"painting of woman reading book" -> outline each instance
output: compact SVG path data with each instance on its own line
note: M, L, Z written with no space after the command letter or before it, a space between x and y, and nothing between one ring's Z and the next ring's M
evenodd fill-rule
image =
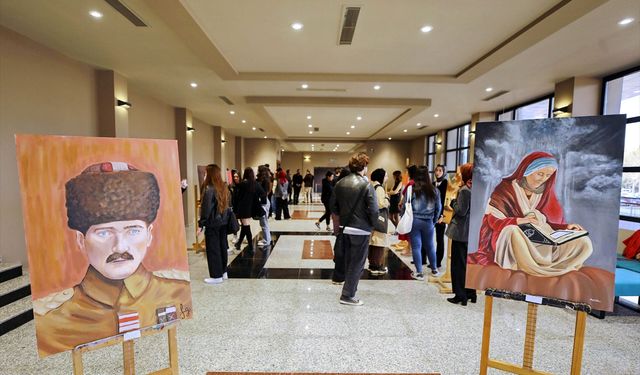
M477 124L474 149L474 173L469 229L466 287L478 290L499 289L587 304L598 310L611 311L613 306L615 270L625 125L624 116L594 116L589 117L525 120L482 123Z
M585 261L593 252L592 243L588 236L582 235L586 232L580 224L565 222L562 208L555 194L555 180L558 164L552 154L538 151L525 156L512 176L505 177L492 193L483 218L480 236L480 249L472 256L472 263L485 265L495 263L504 269L521 270L528 274L545 277L562 275L581 268ZM553 232L567 238L570 234L581 234L570 241L559 244L554 244ZM545 243L545 239L552 243Z

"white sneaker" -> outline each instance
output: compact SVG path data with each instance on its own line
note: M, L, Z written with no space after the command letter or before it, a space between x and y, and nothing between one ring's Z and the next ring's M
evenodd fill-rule
M228 280L228 273L226 272L224 272L222 277L224 281L225 280Z
M205 278L204 281L205 283L210 284L219 284L223 282L223 277L219 278Z
M267 245L267 242L264 240L259 240L257 243L258 246L263 246Z

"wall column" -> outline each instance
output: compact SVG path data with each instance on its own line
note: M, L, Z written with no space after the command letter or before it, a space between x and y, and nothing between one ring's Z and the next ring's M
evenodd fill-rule
M193 159L192 138L194 135L194 131L187 131L187 127L192 127L192 116L191 111L185 108L175 108L174 112L175 118L175 132L178 145L180 172L181 179L187 179L189 186L187 190L183 194L183 206L185 225L189 225L194 224L194 209L195 199L193 186L198 183L197 177L197 173L193 173Z
M483 122L490 122L495 121L495 112L481 112L472 114L470 126L469 145L469 154L468 158L469 162L473 163L474 159L475 139L475 134L476 128L478 123Z
M553 117L570 117L598 115L599 111L601 88L601 80L595 78L583 77L573 77L563 81L557 82L555 86L554 98ZM564 112L557 112L562 109Z
M235 147L235 167L238 171L240 176L242 176L244 165L243 154L244 156L243 143L243 138L239 136L234 137Z
M117 100L128 101L128 92L126 79L117 73L111 70L97 70L96 75L97 98L98 104L98 135L104 137L129 137L128 112L129 109L117 105Z
M216 164L222 168L222 130L220 126L213 126L213 152L214 150L213 157L213 163Z

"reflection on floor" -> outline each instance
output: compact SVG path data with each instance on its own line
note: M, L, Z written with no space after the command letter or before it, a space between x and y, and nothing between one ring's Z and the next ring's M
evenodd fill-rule
M331 279L334 264L332 260L331 251L335 239L328 240L328 233L321 231L310 232L302 231L293 232L271 231L273 245L259 248L255 242L252 250L246 247L230 263L228 269L229 277L236 278L309 279ZM388 269L388 273L384 275L373 275L366 269L360 279L389 280L411 280L411 270L398 256L395 252L387 248L384 252L384 264ZM305 243L311 243L311 241L323 243L325 257L305 257L304 252ZM270 258L280 257L277 262L269 262ZM316 240L310 238L313 237L320 237Z

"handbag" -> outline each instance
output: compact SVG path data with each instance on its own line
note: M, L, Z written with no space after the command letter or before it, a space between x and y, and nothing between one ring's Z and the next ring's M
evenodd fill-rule
M265 210L264 210L262 205L260 202L260 198L258 194L254 194L254 198L252 204L252 209L251 214L253 219L256 220L260 220L264 215L265 217Z
M405 211L400 220L396 229L399 234L407 234L411 232L413 220L413 214L411 200L412 202L412 186L407 187L407 200L405 203Z
M378 213L378 217L375 223L374 224L374 230L381 233L386 234L388 231L388 222L389 210L386 206L385 208L380 208ZM377 185L376 188L382 188L384 191L384 187L381 185Z

